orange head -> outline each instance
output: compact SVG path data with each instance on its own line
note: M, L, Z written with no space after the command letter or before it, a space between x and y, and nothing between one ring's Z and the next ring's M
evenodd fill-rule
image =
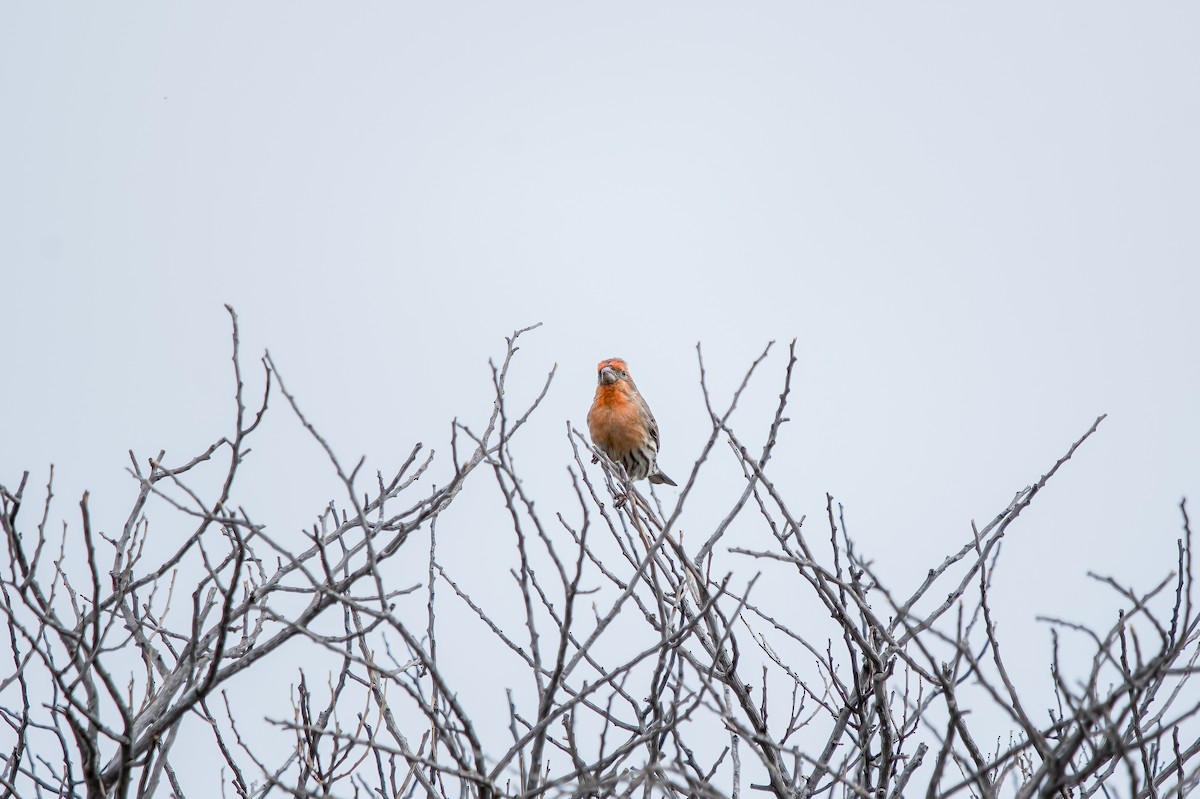
M621 380L629 380L627 363L619 358L611 358L601 361L598 365L598 383L602 386L611 385Z

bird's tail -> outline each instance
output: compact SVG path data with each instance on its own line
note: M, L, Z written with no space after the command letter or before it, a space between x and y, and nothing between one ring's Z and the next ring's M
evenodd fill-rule
M667 476L661 470L657 470L648 476L649 482L656 484L666 484L672 486L677 486L677 484Z

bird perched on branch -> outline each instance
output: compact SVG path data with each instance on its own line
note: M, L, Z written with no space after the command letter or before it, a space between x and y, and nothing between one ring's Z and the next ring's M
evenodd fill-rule
M627 364L618 357L601 361L598 366L598 386L587 419L592 440L611 460L622 465L631 480L649 479L651 483L675 486L677 484L658 469L656 462L660 442L658 426L647 404L629 375Z

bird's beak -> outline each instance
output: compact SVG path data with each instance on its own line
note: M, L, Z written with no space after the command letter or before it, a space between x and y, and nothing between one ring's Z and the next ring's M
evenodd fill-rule
M610 366L606 366L599 372L599 383L602 385L611 385L619 380L616 370Z

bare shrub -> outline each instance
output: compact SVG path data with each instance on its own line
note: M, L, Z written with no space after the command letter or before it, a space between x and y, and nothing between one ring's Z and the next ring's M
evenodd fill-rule
M183 785L173 764L190 756L188 736L211 736L225 795L432 797L639 796L738 797L748 790L782 797L1017 796L1181 796L1197 783L1197 693L1188 685L1200 654L1192 596L1191 535L1185 507L1177 561L1162 582L1144 591L1101 576L1125 607L1106 629L1050 616L1054 707L1033 707L1010 678L993 615L991 575L1010 527L1102 422L1100 417L1039 480L905 587L886 586L848 534L832 496L815 531L787 504L769 465L784 423L796 360L793 341L763 450L751 454L729 421L742 393L770 354L768 346L722 406L711 394L698 348L700 388L711 419L711 434L670 509L642 494L575 429L566 429L576 506L551 515L534 508L509 449L550 385L519 410L510 409L506 390L522 330L513 334L493 374L494 409L479 428L454 423L452 481L427 488L431 460L418 444L389 477L342 463L287 389L269 354L263 358L264 392L253 403L245 396L236 317L231 308L236 409L235 429L183 464L129 457L139 493L118 535L95 532L84 494L77 522L57 535L50 527L53 472L38 511L28 509L29 473L11 490L0 485L0 519L8 552L0 599L8 633L0 699L5 729L2 796L204 796L211 785ZM324 449L345 491L344 499L319 506L312 528L279 539L231 498L245 454L274 392ZM511 531L517 604L474 593L448 570L438 551L439 519L467 487L490 474L503 497L504 513L493 524ZM440 647L439 616L451 603L473 619L473 652L480 669L503 660L518 663L523 685L506 693L507 719L487 718L494 704L475 707ZM291 705L263 719L240 712L228 693L251 670L262 674L290 641L318 649L336 665L315 675L302 666ZM709 459L727 455L741 466L740 498L692 549L678 539L677 523ZM160 562L145 557L151 501L189 521L190 533ZM759 524L774 544L768 549L728 548L722 538L735 522ZM193 470L214 458L228 460L220 490L208 497L190 482ZM425 573L419 586L391 586L387 564L400 558ZM797 607L825 619L831 634L819 639L797 627ZM976 727L989 712L1012 731L999 745ZM761 572L787 578L787 592L756 590ZM746 565L734 573L715 569L717 549ZM79 574L65 566L68 552L87 565Z

